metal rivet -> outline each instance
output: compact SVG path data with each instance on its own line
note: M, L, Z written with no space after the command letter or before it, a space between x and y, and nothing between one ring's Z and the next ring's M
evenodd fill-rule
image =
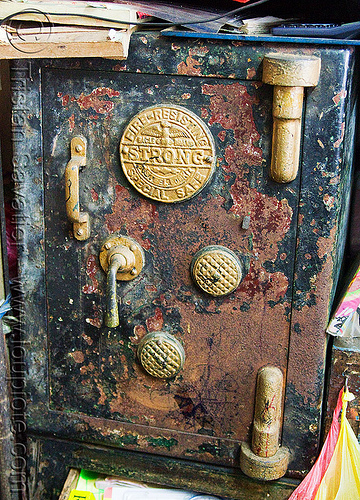
M77 235L79 236L83 235L84 232L83 229L79 228L77 231Z
M212 163L213 159L213 158L212 156L208 156L205 158L205 162L208 163Z
M130 248L130 250L134 252L135 251L137 250L137 246L135 244L131 244L129 248Z
M82 152L83 149L81 145L79 144L78 143L75 147L75 151L79 153Z
M105 249L109 250L111 247L112 246L110 242L106 242L108 243L105 243L104 248L105 246Z
M133 268L130 272L130 274L134 276L135 274L136 276L137 272L136 268Z

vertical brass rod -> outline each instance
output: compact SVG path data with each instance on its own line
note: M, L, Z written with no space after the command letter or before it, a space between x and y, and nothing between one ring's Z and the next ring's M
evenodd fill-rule
M272 154L270 170L270 177L275 181L281 183L291 182L296 178L299 166L301 138L301 122L303 103L304 87L312 87L317 85L320 73L321 61L319 57L313 56L275 53L266 55L263 62L263 82L274 86L273 97L273 123Z
M119 316L117 294L116 288L117 278L117 273L122 264L116 258L117 255L114 255L111 259L109 269L107 274L106 293L106 298L107 302L105 316L105 326L112 328L119 326Z
M283 476L286 472L290 456L289 450L285 447L280 447L280 436L283 408L282 404L283 394L283 375L280 369L274 366L265 366L258 371L257 381L255 406L251 446L248 442L243 442L241 446L240 457L240 466L243 472L247 475L254 478L264 480L271 480L278 479Z

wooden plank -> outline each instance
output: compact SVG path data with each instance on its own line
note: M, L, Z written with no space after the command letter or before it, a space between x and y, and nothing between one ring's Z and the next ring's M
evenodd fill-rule
M93 57L99 57L121 59L126 59L130 40L131 31L85 29L64 27L58 27L40 31L38 28L32 28L22 29L20 34L13 30L7 33L0 31L0 59L43 58Z
M59 500L68 500L71 491L76 488L80 473L80 470L76 469L70 469L68 476L63 488L59 497Z
M99 4L99 6L91 5L87 2L77 1L76 2L63 0L59 2L53 2L37 0L24 3L15 1L0 0L1 19L3 19L9 16L15 16L11 19L17 19L23 21L36 21L39 23L49 23L71 24L83 26L91 26L119 28L128 28L128 23L137 22L137 9L128 5L125 6L106 2Z

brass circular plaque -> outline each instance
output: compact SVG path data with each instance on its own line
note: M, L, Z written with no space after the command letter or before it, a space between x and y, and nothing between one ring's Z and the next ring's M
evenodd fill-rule
M242 278L242 270L240 261L234 252L224 247L215 245L206 247L197 252L193 258L191 265L191 272L193 280L202 290L211 295L216 296L221 296L226 295L234 291L239 284Z
M179 106L167 105L146 108L134 116L126 128L120 142L120 157L123 170L127 178L134 188L145 196L154 200L166 203L172 203L184 201L199 193L209 181L215 169L215 144L211 133L207 126L198 116L186 109Z
M185 353L182 344L173 336L165 332L155 332L145 335L138 346L137 355L144 369L151 375L157 378L161 378L165 379L174 377L182 368L185 360Z

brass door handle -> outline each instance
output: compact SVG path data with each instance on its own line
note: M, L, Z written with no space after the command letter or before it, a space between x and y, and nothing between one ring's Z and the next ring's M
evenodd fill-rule
M90 234L90 226L88 213L80 211L79 192L79 167L86 165L86 139L81 136L76 136L71 141L71 158L66 167L65 172L65 189L66 211L68 220L73 223L73 227L74 237L78 240L85 240L89 238Z
M268 54L263 60L263 82L274 86L273 95L273 124L272 153L270 175L273 180L280 183L286 183L295 179L298 171L301 139L301 122L303 102L304 87L312 87L317 85L320 73L321 59L314 56L305 56L289 54Z
M119 317L117 293L116 285L118 280L123 281L130 281L137 277L143 267L145 259L143 250L137 242L131 238L120 235L112 235L103 244L99 255L100 263L103 269L107 273L106 292L106 301L105 326L112 328L119 326L120 321Z

